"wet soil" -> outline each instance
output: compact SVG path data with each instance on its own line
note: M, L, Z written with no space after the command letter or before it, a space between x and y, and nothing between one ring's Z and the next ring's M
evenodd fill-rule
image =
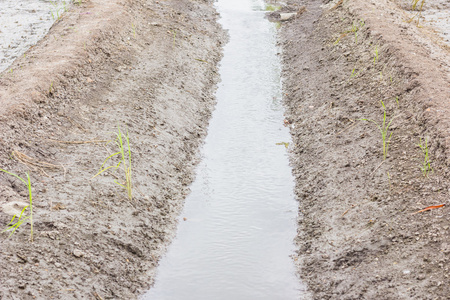
M62 0L51 1L49 0L29 0L23 1L3 0L1 4L0 17L0 72L4 70L18 57L24 54L24 52L34 45L46 35L49 29L70 7L70 3Z
M74 7L54 25L46 37L12 64L12 72L2 72L0 81L0 167L22 175L28 170L32 179L35 228L33 244L28 242L30 225L25 225L8 240L5 234L0 235L0 299L134 299L152 284L158 260L173 236L176 220L193 177L193 170L215 100L213 95L218 81L217 66L225 37L210 1L111 1L91 0ZM284 12L296 12L295 16L281 23L280 42L282 50L285 103L288 109L285 123L290 126L293 142L290 148L299 205L298 252L295 258L301 277L308 288L307 299L447 299L450 292L449 268L450 238L448 201L450 190L449 49L432 27L419 27L406 21L409 15L401 1L307 1L295 0L285 7ZM91 179L107 156L115 151L113 143L97 142L113 139L118 124L129 131L133 156L134 200L128 200L124 191L112 181L121 174L113 172ZM0 174L0 224L6 224L27 202L27 188L11 176ZM384 102L392 134L387 159L383 160L381 135L373 122L359 121L364 118L382 122L383 110L380 100ZM420 169L425 157L417 144L427 138L432 171L425 177ZM425 207L443 204L448 206L414 214Z
M193 177L193 167L198 161L198 148L206 133L206 127L215 102L214 94L218 80L217 66L226 36L217 22L217 14L210 1L117 1L91 0L74 6L50 30L48 35L11 65L13 71L0 73L0 167L21 175L30 172L33 188L34 242L28 242L30 226L25 224L8 240L6 234L0 235L0 299L134 299L151 286L156 265L173 235L176 220ZM134 200L127 199L126 192L113 181L122 181L121 174L110 170L105 175L91 179L98 171L105 158L116 151L114 144L97 141L114 140L118 125L129 132L132 154ZM12 176L0 174L0 224L6 225L14 213L28 201L26 187Z
M450 292L449 268L450 250L450 212L448 208L450 192L450 104L449 49L439 41L439 36L405 21L404 10L393 1L293 1L284 9L285 13L302 11L294 18L281 24L280 41L283 51L284 100L288 109L286 121L290 126L294 141L291 158L297 183L296 192L299 201L298 256L296 260L301 277L310 292L304 299L447 299ZM392 134L386 159L383 158L381 133L373 122L360 120L368 118L381 124L383 120L383 108L380 100L385 103L388 122L392 120L388 134ZM420 139L428 141L429 156L433 170L425 177L421 170L425 155L418 146ZM413 214L423 208L443 204L447 206Z

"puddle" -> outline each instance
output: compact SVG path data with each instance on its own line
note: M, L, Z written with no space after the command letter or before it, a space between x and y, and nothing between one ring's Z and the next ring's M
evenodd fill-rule
M293 195L294 183L285 144L290 142L289 130L283 126L283 108L281 101L280 61L277 55L275 25L264 19L263 2L248 0L219 0L217 6L223 27L229 30L230 41L225 47L220 69L221 79L217 93L218 104L211 120L207 137L202 152L202 161L197 168L197 176L180 217L177 235L159 266L155 286L140 298L148 300L165 300L258 299L282 300L299 299L302 291L291 256L295 249L293 242L296 232L297 204Z
M69 5L69 1L65 1L57 0L53 1L43 0L0 0L0 72L6 70L16 58L22 55L32 46L45 36L52 25Z

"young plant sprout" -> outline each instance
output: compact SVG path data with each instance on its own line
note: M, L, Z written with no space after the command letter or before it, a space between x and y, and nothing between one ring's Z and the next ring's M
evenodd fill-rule
M20 215L14 215L8 225L6 229L1 232L11 231L9 237L13 235L18 228L26 221L29 220L31 225L30 234L30 241L33 242L33 219L32 200L32 196L31 181L30 176L26 172L27 180L24 179L16 174L7 171L1 168L0 171L8 174L17 178L21 181L26 185L28 189L29 199L29 205L25 206L21 211ZM29 208L29 215L25 217L25 211Z
M388 149L391 138L393 133L391 132L389 135L389 128L392 122L396 117L395 115L387 124L387 117L386 108L382 100L381 103L384 111L383 116L383 121L381 125L377 122L373 120L369 119L359 119L363 121L368 121L374 123L378 128L380 132L382 137L383 153L383 158L386 159L387 157Z

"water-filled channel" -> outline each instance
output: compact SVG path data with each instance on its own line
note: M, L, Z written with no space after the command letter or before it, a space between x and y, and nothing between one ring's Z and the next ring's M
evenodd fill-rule
M220 21L224 28L229 30L230 42L224 47L224 56L220 68L221 81L217 93L218 102L209 126L208 135L202 150L202 161L198 166L196 179L191 188L191 193L186 200L184 211L181 215L177 235L160 264L155 285L142 299L155 300L218 300L222 299L245 300L254 299L287 300L300 298L301 288L292 259L294 248L293 241L296 231L297 204L293 194L294 184L285 144L290 142L289 130L283 126L283 108L281 102L280 62L277 54L275 25L264 19L263 2L252 0L219 0L216 6L221 15Z

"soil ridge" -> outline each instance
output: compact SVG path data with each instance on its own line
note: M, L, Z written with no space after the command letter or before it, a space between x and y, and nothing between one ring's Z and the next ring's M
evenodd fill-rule
M286 123L290 124L293 141L291 159L296 179L296 193L299 203L298 255L296 259L301 277L308 287L308 299L446 299L449 293L448 263L450 250L448 201L449 197L449 102L448 51L415 26L402 20L403 13L393 1L345 1L291 1L288 5L307 8L303 15L282 24L280 38L282 48L284 101L287 107ZM387 119L386 125L392 120L387 135L393 134L384 160L381 134L374 122L362 120L373 120L382 126L384 111ZM424 153L417 145L427 139L432 171L423 173ZM426 207L441 204L448 205L424 213L412 214Z
M198 161L198 149L206 133L206 129L215 101L214 94L219 77L217 65L221 58L225 33L217 22L218 15L211 1L184 1L178 0L156 1L119 1L89 0L73 6L51 29L48 35L11 66L13 72L2 72L0 83L0 167L21 175L30 171L33 186L34 242L28 244L29 226L25 225L8 240L5 234L0 235L0 299L134 299L151 286L158 261L173 236L176 220L193 177L194 166ZM112 172L92 179L105 159L115 151L113 142L118 126L129 133L132 155L133 200L128 200L125 192L113 180L121 180L119 172ZM17 180L2 173L0 177L0 224L6 225L10 220L10 203L26 202L26 188Z

